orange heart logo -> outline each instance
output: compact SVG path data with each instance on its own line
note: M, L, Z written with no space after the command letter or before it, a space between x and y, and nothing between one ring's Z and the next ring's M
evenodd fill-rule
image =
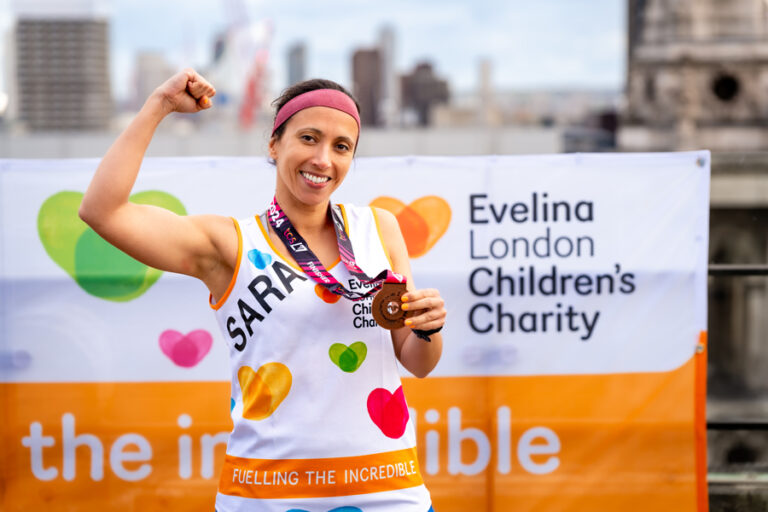
M396 216L408 250L409 256L413 258L422 256L429 251L447 230L451 219L451 210L448 202L437 196L425 196L417 199L407 205L398 199L386 196L381 196L371 201L370 206L382 208L391 212Z
M325 302L329 304L333 304L339 301L341 296L333 293L328 290L323 286L319 284L316 284L314 289L317 296Z
M261 420L270 416L277 408L289 393L292 382L292 374L286 366L277 362L271 362L263 365L255 372L248 366L240 367L238 371L238 379L243 396L243 417L250 420Z

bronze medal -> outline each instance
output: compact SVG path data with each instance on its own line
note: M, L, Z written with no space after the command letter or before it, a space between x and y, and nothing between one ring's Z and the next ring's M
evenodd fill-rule
M376 322L382 327L389 330L396 329L405 326L405 319L413 315L413 311L406 311L402 309L401 297L407 290L405 283L385 283L382 286L381 290L376 294L372 302L372 314Z

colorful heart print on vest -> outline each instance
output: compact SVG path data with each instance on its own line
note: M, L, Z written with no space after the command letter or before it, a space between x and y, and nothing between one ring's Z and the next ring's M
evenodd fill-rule
M343 371L349 373L356 371L362 364L366 357L367 353L367 346L363 341L353 342L349 347L341 343L334 343L329 350L329 354L331 361Z
M367 406L370 418L379 428L385 436L396 439L403 435L409 416L409 412L406 403L402 387L401 385L394 393L390 393L387 389L381 388L374 389L369 395L367 402Z
M257 249L253 249L247 252L248 259L252 262L255 267L261 270L265 269L272 261L272 257L270 254L261 252Z
M320 299L329 304L333 304L337 302L341 299L340 295L335 294L319 284L316 284L314 288L315 293Z
M274 412L289 393L292 382L292 376L287 366L278 362L270 362L263 365L256 371L247 366L240 367L238 371L238 379L242 393L243 405L243 418L251 420L261 420L267 418Z
M63 191L49 197L40 207L37 220L39 237L46 251L53 261L69 274L82 289L91 295L107 300L118 302L130 301L144 294L162 275L162 271L147 266L130 257L104 240L78 217L78 212L83 196L81 192ZM162 207L180 215L187 215L182 203L172 195L161 191L143 191L130 196L130 202Z

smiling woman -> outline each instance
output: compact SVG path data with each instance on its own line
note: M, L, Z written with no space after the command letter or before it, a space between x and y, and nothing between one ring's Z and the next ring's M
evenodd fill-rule
M294 206L319 202L325 210L329 196L343 181L349 168L359 135L360 123L357 102L339 85L327 80L309 80L289 88L278 101L278 111L269 145L270 156L277 166L277 178L276 197L281 204L300 203Z
M240 220L216 215L183 216L158 207L128 201L147 147L160 121L173 112L192 113L211 108L215 88L191 68L161 84L103 158L81 203L79 216L107 241L146 265L199 278L210 290L209 300L229 348L231 367L231 414L234 427L230 435L215 504L219 512L239 510L344 510L428 512L432 504L418 468L414 428L399 379L397 360L418 378L428 375L440 359L446 311L438 290L414 288L406 246L395 217L382 209L333 204L330 197L346 177L360 138L359 105L341 85L325 80L311 80L292 86L276 102L276 115L268 152L276 167L275 197L264 213ZM377 471L375 478L347 478L351 474L369 474L366 468L397 468ZM381 288L378 302L370 299ZM386 322L376 315L387 313Z

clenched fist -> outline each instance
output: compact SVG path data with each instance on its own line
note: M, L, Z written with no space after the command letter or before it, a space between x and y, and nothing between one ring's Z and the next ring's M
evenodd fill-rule
M164 109L168 113L174 112L187 113L194 113L211 107L213 102L209 99L215 95L215 88L199 74L190 67L173 76L157 88L152 95L160 99Z

